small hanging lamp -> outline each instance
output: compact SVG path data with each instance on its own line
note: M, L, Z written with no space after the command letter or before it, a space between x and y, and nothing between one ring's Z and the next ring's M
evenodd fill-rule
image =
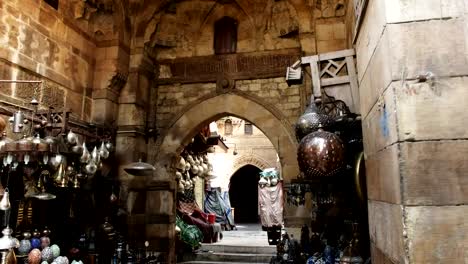
M10 201L9 198L9 193L8 188L9 187L5 188L3 196L0 202L0 210L6 211L10 209L11 207Z
M136 176L148 176L152 175L155 170L155 167L150 164L143 162L142 163L141 159L137 162L135 162L128 165L124 168L125 172L126 172L129 174Z

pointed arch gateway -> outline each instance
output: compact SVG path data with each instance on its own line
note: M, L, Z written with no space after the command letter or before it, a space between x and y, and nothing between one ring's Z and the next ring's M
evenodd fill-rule
M247 165L251 165L256 167L261 170L263 170L267 168L274 167L274 164L270 164L262 158L257 155L252 154L248 154L246 155L242 155L238 158L234 160L233 165L232 171L227 174L232 176L238 170L243 167Z
M224 116L229 115L236 116L252 122L257 127L267 136L274 146L280 158L281 170L284 180L288 182L297 176L299 172L296 156L297 145L292 126L286 119L278 109L263 102L259 99L244 94L236 93L227 93L205 99L188 107L177 117L173 121L169 127L165 132L156 157L156 166L164 170L159 172L158 178L171 178L170 169L171 168L176 156L180 154L184 147L198 132L201 127Z

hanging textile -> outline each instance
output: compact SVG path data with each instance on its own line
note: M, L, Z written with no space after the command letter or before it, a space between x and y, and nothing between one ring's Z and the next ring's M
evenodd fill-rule
M235 225L234 218L231 205L229 196L229 192L227 191L225 191L223 195L223 199L226 209L226 214L228 221L231 225L233 228Z
M283 223L283 209L284 205L283 198L283 184L280 180L275 186L267 186L258 188L259 201L260 215L262 226L266 227L281 226Z
M229 220L229 218L227 215L227 207L221 195L220 188L211 188L213 189L207 191L206 193L205 204L205 212L208 213L212 213L216 215L216 222L222 224L220 225L225 225L226 229L230 229L234 226L234 222Z
M194 196L194 189L188 189L183 193L179 193L177 201L177 209L178 217L180 217L183 222L189 225L193 225L197 227L202 233L202 238L204 243L212 243L214 237L216 232L219 232L216 226L208 222L208 215L203 212L199 207L196 202Z

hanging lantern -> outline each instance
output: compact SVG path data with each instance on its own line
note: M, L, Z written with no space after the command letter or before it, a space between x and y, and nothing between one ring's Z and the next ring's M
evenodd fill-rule
M318 130L320 124L325 129L333 125L333 120L327 115L320 112L316 105L315 101L311 100L310 104L306 109L303 115L300 116L295 126L296 138L300 141L304 137L309 134Z
M179 161L176 165L176 168L181 170L185 169L185 165L186 163L184 158L182 157L180 157Z
M99 156L103 159L107 159L109 156L109 152L107 148L106 147L104 142L103 141L99 149Z
M344 145L338 136L333 133L327 132L321 129L317 131L309 134L302 139L299 145L297 154L299 167L306 177L312 178L313 177L325 177L334 175L341 170L344 164L344 156L345 152Z
M83 142L82 149L83 149L82 154L80 158L80 162L83 163L88 163L90 161L91 157L91 155L86 146L85 142Z
M3 197L2 198L0 202L0 210L1 210L5 211L10 209L11 208L11 204L10 204L8 188L7 187L4 191Z
M66 137L67 141L70 145L74 145L77 144L78 138L76 134L71 130L70 130Z

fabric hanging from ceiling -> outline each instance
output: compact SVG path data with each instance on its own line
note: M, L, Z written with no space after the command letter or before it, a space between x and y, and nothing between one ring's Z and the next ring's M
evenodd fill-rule
M284 206L283 197L283 183L278 181L278 184L274 186L266 186L262 188L260 187L258 188L259 200L260 215L262 226L266 227L281 226L283 223L283 210Z
M220 188L211 188L211 190L206 191L205 206L205 213L211 213L216 215L216 222L222 224L220 225L224 225L227 230L231 229L235 226L232 217L227 216L229 215L228 211L228 207L225 203ZM230 211L230 205L229 208Z
M235 226L234 217L232 210L232 209L229 196L229 192L227 191L226 190L223 194L223 199L226 209L226 214L228 221L231 225L233 227Z

